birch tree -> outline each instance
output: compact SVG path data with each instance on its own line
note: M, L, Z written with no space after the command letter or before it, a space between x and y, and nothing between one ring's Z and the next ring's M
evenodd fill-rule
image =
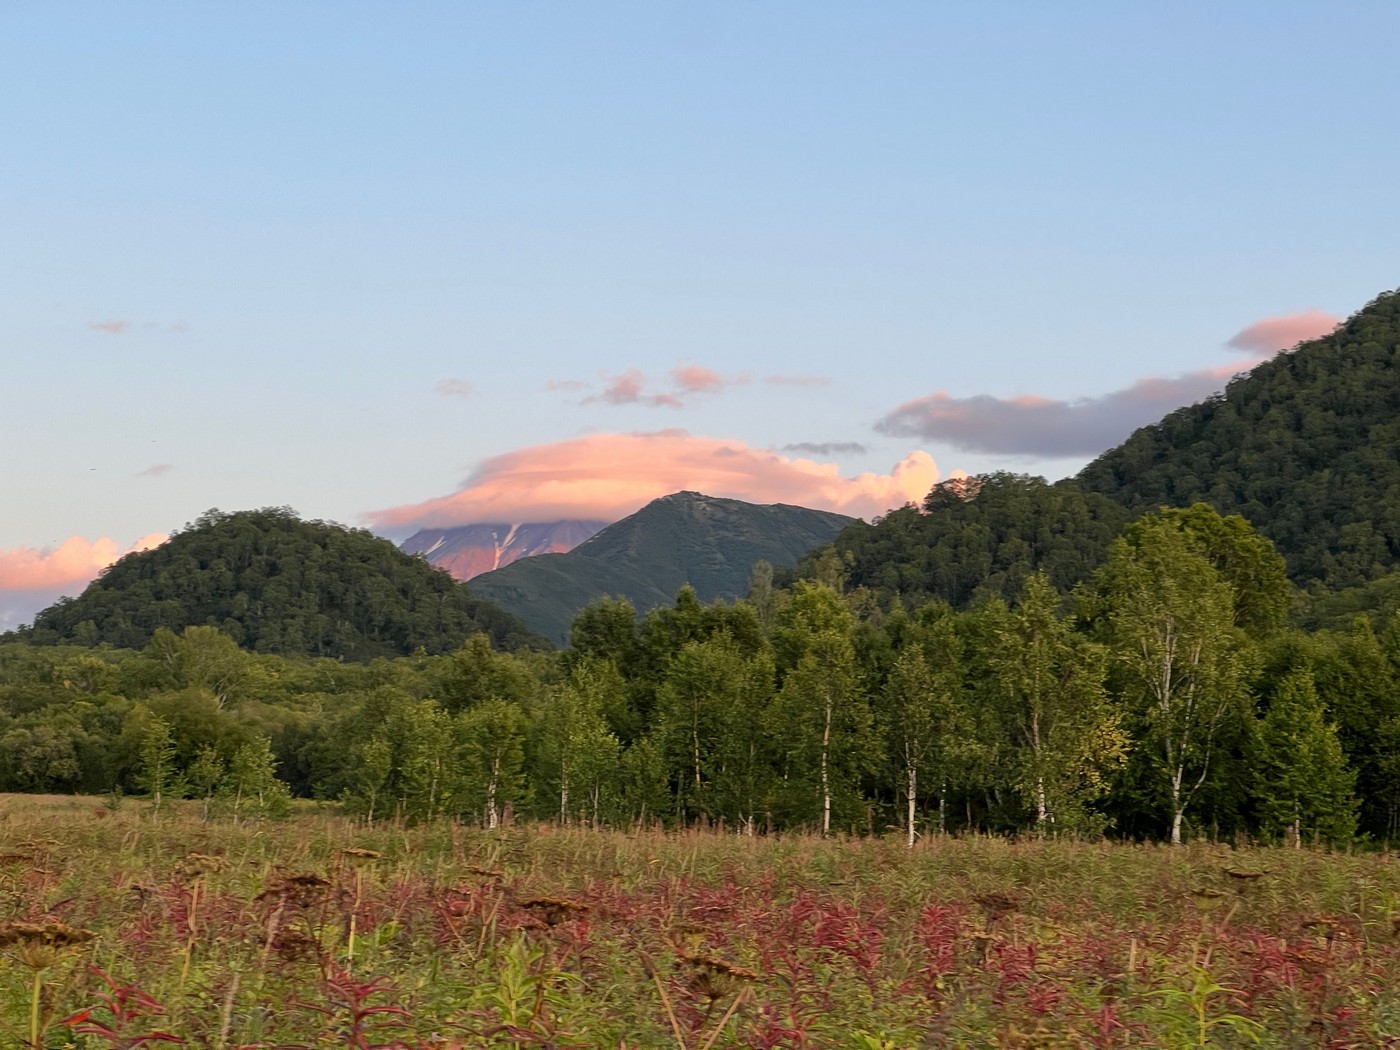
M1029 576L1021 602L1014 610L996 609L991 663L997 675L1002 724L1017 754L1018 788L1035 811L1037 832L1042 835L1052 830L1094 830L1088 805L1106 793L1109 773L1122 763L1129 743L1118 713L1105 690L1106 654L1103 648L1076 636L1067 621L1056 613L1060 599L1043 573Z
M1254 656L1241 630L1235 624L1235 592L1177 523L1148 515L1135 524L1130 534L1116 540L1099 578L1116 670L1120 673L1125 697L1141 721L1145 747L1149 748L1168 803L1171 843L1180 844L1185 814L1218 757L1217 740L1223 725L1231 717L1241 717Z

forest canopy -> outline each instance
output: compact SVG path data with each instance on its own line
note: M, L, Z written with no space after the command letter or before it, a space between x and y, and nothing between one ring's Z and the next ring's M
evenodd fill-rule
M467 636L484 632L498 648L549 645L512 616L475 597L449 575L368 532L317 521L302 521L290 508L267 508L235 513L211 510L156 548L128 555L105 570L78 598L63 600L39 614L31 627L14 635L35 643L74 642L88 646L145 647L159 628L178 631L190 626L214 626L239 645L258 652L361 660L426 651L433 654L458 648Z

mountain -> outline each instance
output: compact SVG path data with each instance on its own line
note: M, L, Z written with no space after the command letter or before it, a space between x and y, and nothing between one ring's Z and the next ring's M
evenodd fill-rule
M758 505L686 491L656 499L634 514L607 527L570 552L527 558L474 578L471 591L499 605L557 644L566 644L573 617L589 603L603 596L623 596L641 613L672 602L680 588L688 583L702 602L741 597L747 592L754 563L763 560L777 566L791 566L809 549L827 543L854 519L843 515L782 504Z
M62 600L37 615L32 626L11 636L43 644L66 641L137 648L145 646L158 627L178 631L189 625L216 625L244 647L262 652L368 660L376 657L454 651L471 635L486 633L497 648L548 647L547 643L514 617L474 596L446 573L366 532L328 523L302 521L287 507L232 513L211 511L155 549L128 555L104 571L78 598Z
M1043 570L1062 592L1091 575L1106 557L1109 543L1126 522L1150 509L1207 503L1222 514L1238 514L1276 545L1294 583L1322 594L1350 588L1345 598L1318 606L1309 616L1334 619L1349 610L1385 608L1400 588L1387 574L1400 568L1400 291L1379 296L1328 336L1300 344L1231 381L1225 390L1201 403L1177 410L1092 461L1074 478L1051 484L1041 479L998 473L936 486L920 510L906 506L873 523L856 523L842 532L832 545L846 569L848 582L914 605L937 598L959 607L993 595L1013 599L1029 573ZM812 551L799 566L799 575L816 576L823 551Z
M1075 479L1086 491L1103 494L1135 514L1160 505L1181 507L1204 501L1222 513L1240 513L1277 546L1295 583L1325 590L1361 586L1386 574L1400 562L1400 291L1379 296L1330 334L1273 358L1231 382L1221 394L1170 414L1157 424L1142 429L1086 466Z
M551 553L563 553L573 549L605 527L608 522L589 520L567 520L546 523L508 524L478 524L442 530L424 529L405 540L400 546L406 553L421 555L431 564L446 570L457 580L466 581L479 575L508 565L521 558Z

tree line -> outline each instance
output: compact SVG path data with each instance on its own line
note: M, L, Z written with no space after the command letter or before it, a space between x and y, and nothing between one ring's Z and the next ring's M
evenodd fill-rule
M684 588L673 605L638 619L627 602L603 599L579 614L563 652L499 651L477 634L455 651L352 663L247 652L216 627L159 628L141 649L0 644L0 790L185 795L241 815L275 815L293 795L337 802L367 819L455 819L488 827L523 818L602 826L718 826L753 834L790 829L906 835L979 830L1026 834L1118 835L1169 840L1239 836L1300 844L1392 840L1400 829L1400 622L1307 632L1286 625L1293 594L1278 553L1242 519L1201 506L1150 513L1122 527L1095 575L1065 596L1046 572L1030 572L1010 600L996 594L957 610L937 599L908 610L899 598L851 582L836 557L814 578L780 586L761 564L745 601L704 605Z

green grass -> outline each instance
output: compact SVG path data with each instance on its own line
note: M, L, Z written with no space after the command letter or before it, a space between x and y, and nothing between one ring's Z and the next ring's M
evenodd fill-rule
M40 974L46 1047L178 1046L139 1039L165 1035L191 1047L823 1047L1381 1047L1400 1030L1400 877L1390 856L985 839L927 839L910 851L895 839L831 840L512 827L495 833L450 826L362 828L332 814L306 811L284 824L200 823L196 809L176 809L155 823L143 802L109 809L94 799L0 796L0 921L55 919L97 935ZM15 959L0 970L0 1046L28 1045L33 971ZM353 846L383 854L356 870L341 851ZM356 934L352 968L348 935L353 912Z

